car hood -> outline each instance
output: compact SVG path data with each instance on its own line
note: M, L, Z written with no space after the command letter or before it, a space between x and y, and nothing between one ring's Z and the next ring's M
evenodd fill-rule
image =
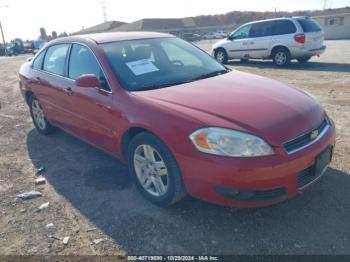
M199 119L203 126L223 126L229 128L233 128L253 133L267 140L270 144L278 146L287 141L319 125L322 121L324 117L324 111L321 107L313 98L296 88L259 76L232 70L232 72L215 77L161 89L137 92L133 93L137 95L163 104L172 109Z

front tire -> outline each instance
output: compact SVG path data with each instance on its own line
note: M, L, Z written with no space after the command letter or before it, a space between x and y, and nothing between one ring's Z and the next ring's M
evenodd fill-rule
M171 205L185 197L186 193L182 180L181 174L175 158L165 144L155 136L147 132L142 132L134 137L130 143L128 149L128 164L133 180L141 194L152 203L162 207Z
M33 95L29 98L30 113L32 118L32 120L37 130L42 134L47 135L52 133L56 130L55 129L48 121L45 116L44 112L40 104L38 99Z
M223 64L227 64L228 61L228 57L227 52L222 48L220 48L215 51L215 58L219 63Z
M274 50L272 56L274 65L279 67L283 67L286 66L290 63L291 57L288 49L284 48L276 48L278 49Z

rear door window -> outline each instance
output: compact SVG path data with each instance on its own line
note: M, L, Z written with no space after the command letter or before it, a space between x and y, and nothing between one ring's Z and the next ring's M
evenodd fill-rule
M262 22L254 24L252 26L250 30L250 37L261 37L270 36L272 35L273 23L272 21L268 21L266 22Z
M288 20L278 20L274 21L273 31L273 35L279 35L292 34L296 32L296 27L292 21Z
M65 74L65 64L66 60L67 52L69 48L69 44L59 44L49 47L48 49L45 56L43 69L49 72L57 75L64 76Z
M33 68L36 69L40 70L42 69L42 65L45 54L45 51L42 51L35 59L33 62Z
M318 23L312 19L297 19L297 20L300 24L304 32L318 32L322 30L322 29Z

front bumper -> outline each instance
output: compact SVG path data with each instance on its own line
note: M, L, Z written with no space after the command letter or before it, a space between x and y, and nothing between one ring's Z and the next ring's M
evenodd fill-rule
M317 177L308 181L303 185L300 184L302 174L309 171L315 163L316 157L329 146L334 146L335 142L335 128L333 123L328 131L319 141L300 151L293 154L288 155L283 148L275 148L276 155L256 158L235 158L211 156L200 152L196 152L197 156L176 155L179 164L183 175L185 185L188 193L195 197L214 203L244 208L245 207L250 208L270 205L281 202L298 194L320 179L324 172Z

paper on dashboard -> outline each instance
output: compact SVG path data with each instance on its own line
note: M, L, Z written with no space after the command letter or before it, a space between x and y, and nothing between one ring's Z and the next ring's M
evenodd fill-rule
M134 61L130 62L127 62L126 64L129 68L136 76L153 72L158 71L160 70L149 60L147 59L143 59L141 60Z

